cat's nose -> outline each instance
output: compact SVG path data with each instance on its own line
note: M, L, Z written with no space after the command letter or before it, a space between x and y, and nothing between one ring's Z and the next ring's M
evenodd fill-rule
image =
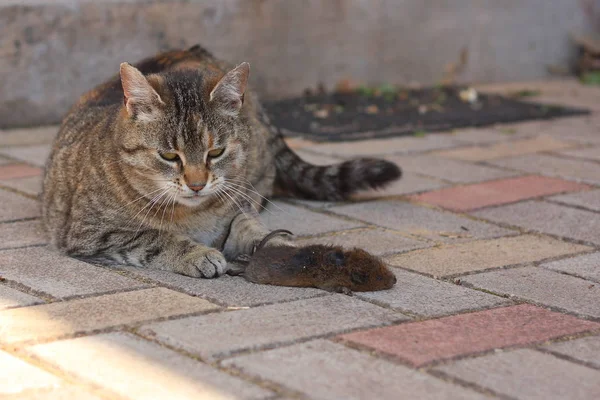
M190 183L186 186L193 191L198 192L202 190L205 186L205 183Z

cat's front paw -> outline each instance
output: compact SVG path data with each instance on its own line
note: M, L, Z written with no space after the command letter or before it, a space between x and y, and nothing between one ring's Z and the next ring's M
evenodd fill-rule
M186 275L194 277L211 278L217 277L225 273L228 269L227 262L222 253L214 249L202 249L198 251L195 251L187 257L187 264L183 273Z

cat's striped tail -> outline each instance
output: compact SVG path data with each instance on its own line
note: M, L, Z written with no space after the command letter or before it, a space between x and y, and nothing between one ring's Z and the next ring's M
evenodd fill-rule
M272 140L272 149L275 153L276 173L275 187L277 191L283 194L306 199L329 201L336 201L348 199L352 193L363 190L380 188L400 178L402 174L401 169L394 163L382 159L364 158L351 160L328 166L316 166L303 160L287 146L281 134L277 134Z

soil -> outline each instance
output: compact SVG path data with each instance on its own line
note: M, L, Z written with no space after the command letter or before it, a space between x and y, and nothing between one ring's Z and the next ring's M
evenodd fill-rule
M341 93L323 93L266 103L267 110L274 124L280 127L286 136L297 136L316 141L344 141L391 137L407 135L421 136L427 132L452 130L457 128L486 126L495 124L587 114L590 111L553 105L536 104L521 99L532 95L528 92L518 93L512 98L479 93L475 102L463 101L460 96L461 87L437 87L421 89L403 89L385 92L366 90Z

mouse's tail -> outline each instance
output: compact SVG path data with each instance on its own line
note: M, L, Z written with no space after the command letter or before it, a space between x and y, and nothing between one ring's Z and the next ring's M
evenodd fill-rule
M337 164L322 166L313 165L303 160L287 146L280 132L275 128L271 126L271 131L273 135L271 142L271 149L275 155L276 173L275 188L278 193L306 199L329 201L336 201L348 199L352 193L363 190L380 188L400 178L402 174L401 170L395 163L381 159L363 158L345 161Z

